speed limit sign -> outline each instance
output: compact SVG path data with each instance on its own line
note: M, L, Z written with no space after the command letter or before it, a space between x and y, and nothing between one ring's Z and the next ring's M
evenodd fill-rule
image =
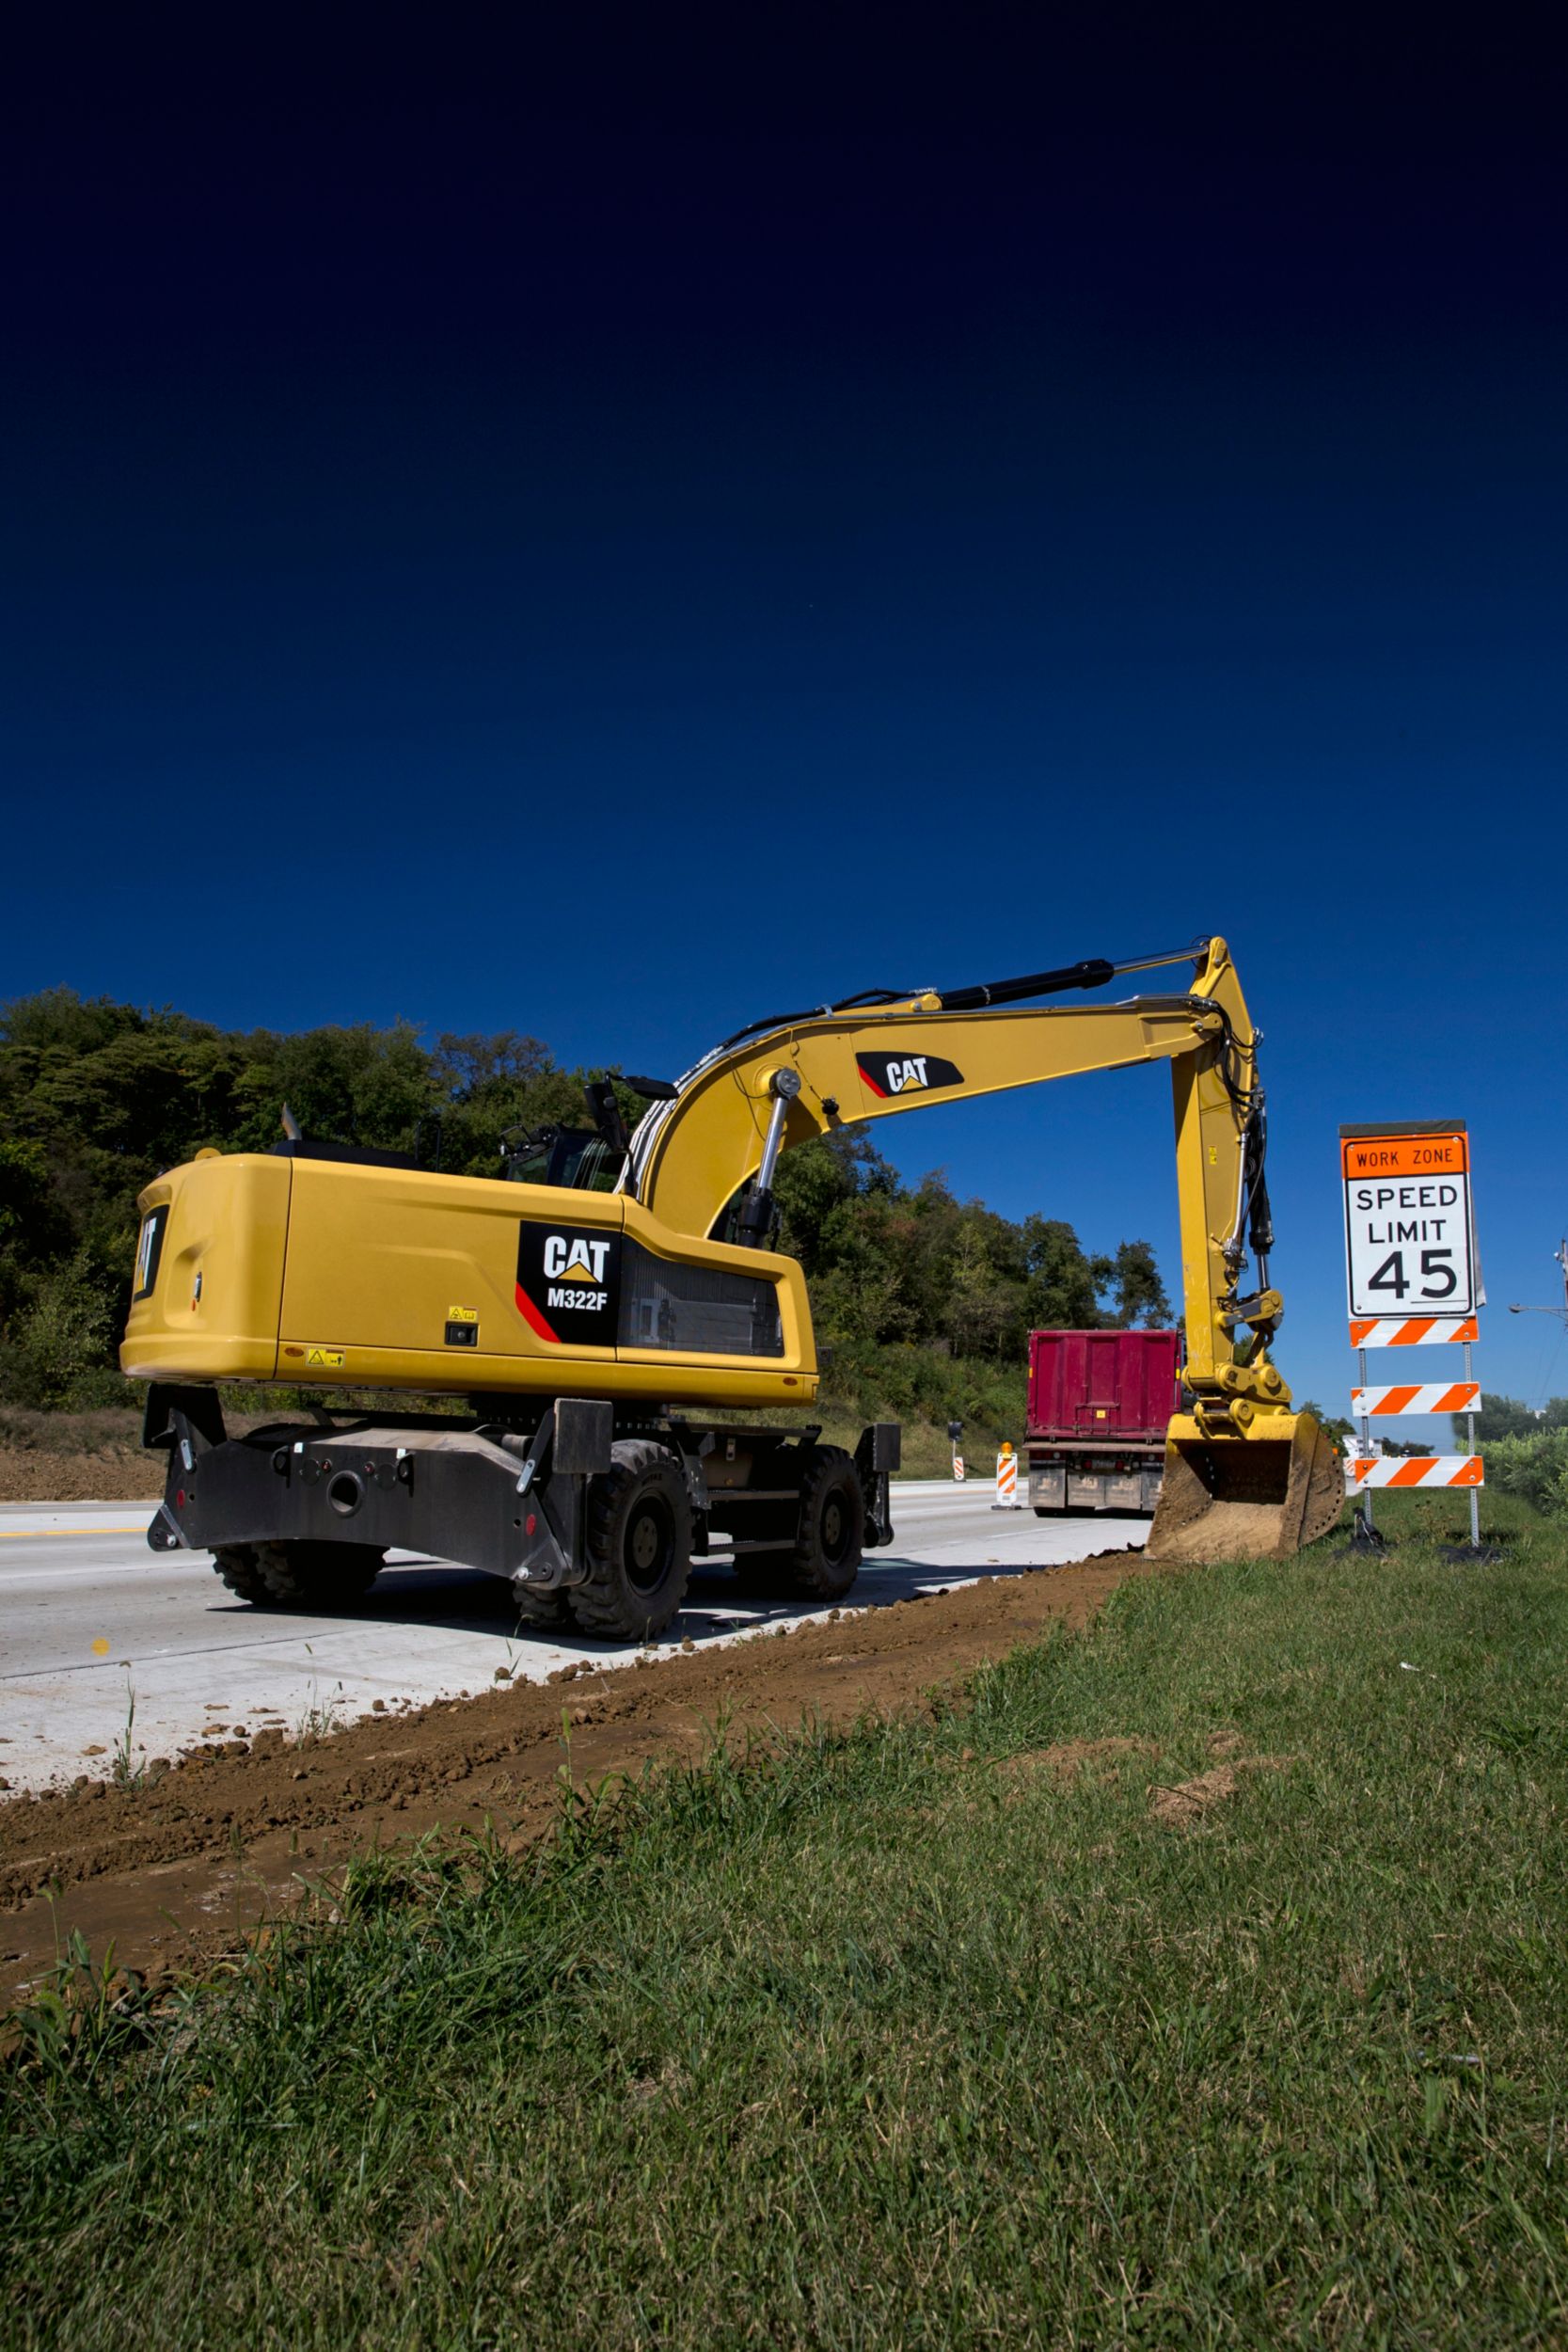
M1465 1122L1341 1128L1349 1301L1351 1317L1393 1317L1465 1318L1475 1311L1475 1259L1468 1141Z

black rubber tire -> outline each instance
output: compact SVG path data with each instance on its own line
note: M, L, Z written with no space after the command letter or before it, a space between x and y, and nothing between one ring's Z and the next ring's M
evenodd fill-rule
M374 1546L297 1541L228 1547L214 1553L214 1570L229 1589L254 1606L328 1610L359 1599L371 1588L385 1561L384 1549Z
M513 1593L519 1622L524 1628L545 1633L569 1632L574 1625L569 1594L561 1589L531 1591L514 1584Z
M677 1614L691 1573L691 1510L685 1478L676 1458L652 1439L623 1439L612 1444L612 1468L589 1481L586 1528L587 1581L570 1591L571 1611L578 1628L590 1636L632 1641L655 1640Z
M266 1605L272 1597L259 1573L256 1546L233 1546L215 1550L214 1554L214 1570L227 1588L240 1599L257 1605Z
M863 1549L864 1497L854 1457L839 1447L814 1447L803 1468L797 1537L792 1545L737 1555L736 1565L743 1588L771 1597L837 1603L854 1587Z

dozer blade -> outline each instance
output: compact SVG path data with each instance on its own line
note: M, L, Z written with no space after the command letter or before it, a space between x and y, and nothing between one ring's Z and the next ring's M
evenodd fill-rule
M1288 1559L1329 1532L1338 1519L1343 1501L1343 1462L1310 1413L1279 1417L1280 1435L1252 1439L1208 1440L1196 1434L1172 1435L1167 1441L1164 1482L1145 1554L1149 1559L1196 1563L1249 1558ZM1196 1432L1196 1424L1184 1417L1172 1428Z

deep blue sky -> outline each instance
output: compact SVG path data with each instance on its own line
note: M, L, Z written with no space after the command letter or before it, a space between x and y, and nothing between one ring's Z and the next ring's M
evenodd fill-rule
M11 788L0 883L0 996L58 981L248 1026L407 1016L430 1030L523 1027L573 1058L673 1072L750 1015L866 986L948 983L1227 933L1266 1038L1287 1373L1337 1407L1348 1386L1336 1172L1339 1121L1458 1114L1472 1121L1487 1283L1482 1376L1534 1401L1568 1377L1556 1325L1500 1304L1553 1297L1564 1195L1561 930L1567 548L1562 56L1441 46L1436 33L1303 31L1191 13L1165 34L1063 15L1049 38L976 11L956 49L919 49L908 26L799 10L746 18L747 50L598 17L580 55L506 44L475 16L415 48L224 52L137 24L134 54L92 37L18 59L6 230L4 759ZM915 1118L878 1136L911 1173L942 1163L961 1192L1070 1217L1091 1247L1147 1232L1176 1270L1165 1079L1138 1073Z

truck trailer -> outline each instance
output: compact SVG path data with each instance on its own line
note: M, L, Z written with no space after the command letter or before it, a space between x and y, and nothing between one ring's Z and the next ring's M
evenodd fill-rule
M1030 1332L1026 1449L1029 1500L1037 1516L1046 1517L1076 1509L1152 1515L1161 1496L1168 1423L1180 1407L1181 1333L1176 1329L1111 1330L1043 1329Z

